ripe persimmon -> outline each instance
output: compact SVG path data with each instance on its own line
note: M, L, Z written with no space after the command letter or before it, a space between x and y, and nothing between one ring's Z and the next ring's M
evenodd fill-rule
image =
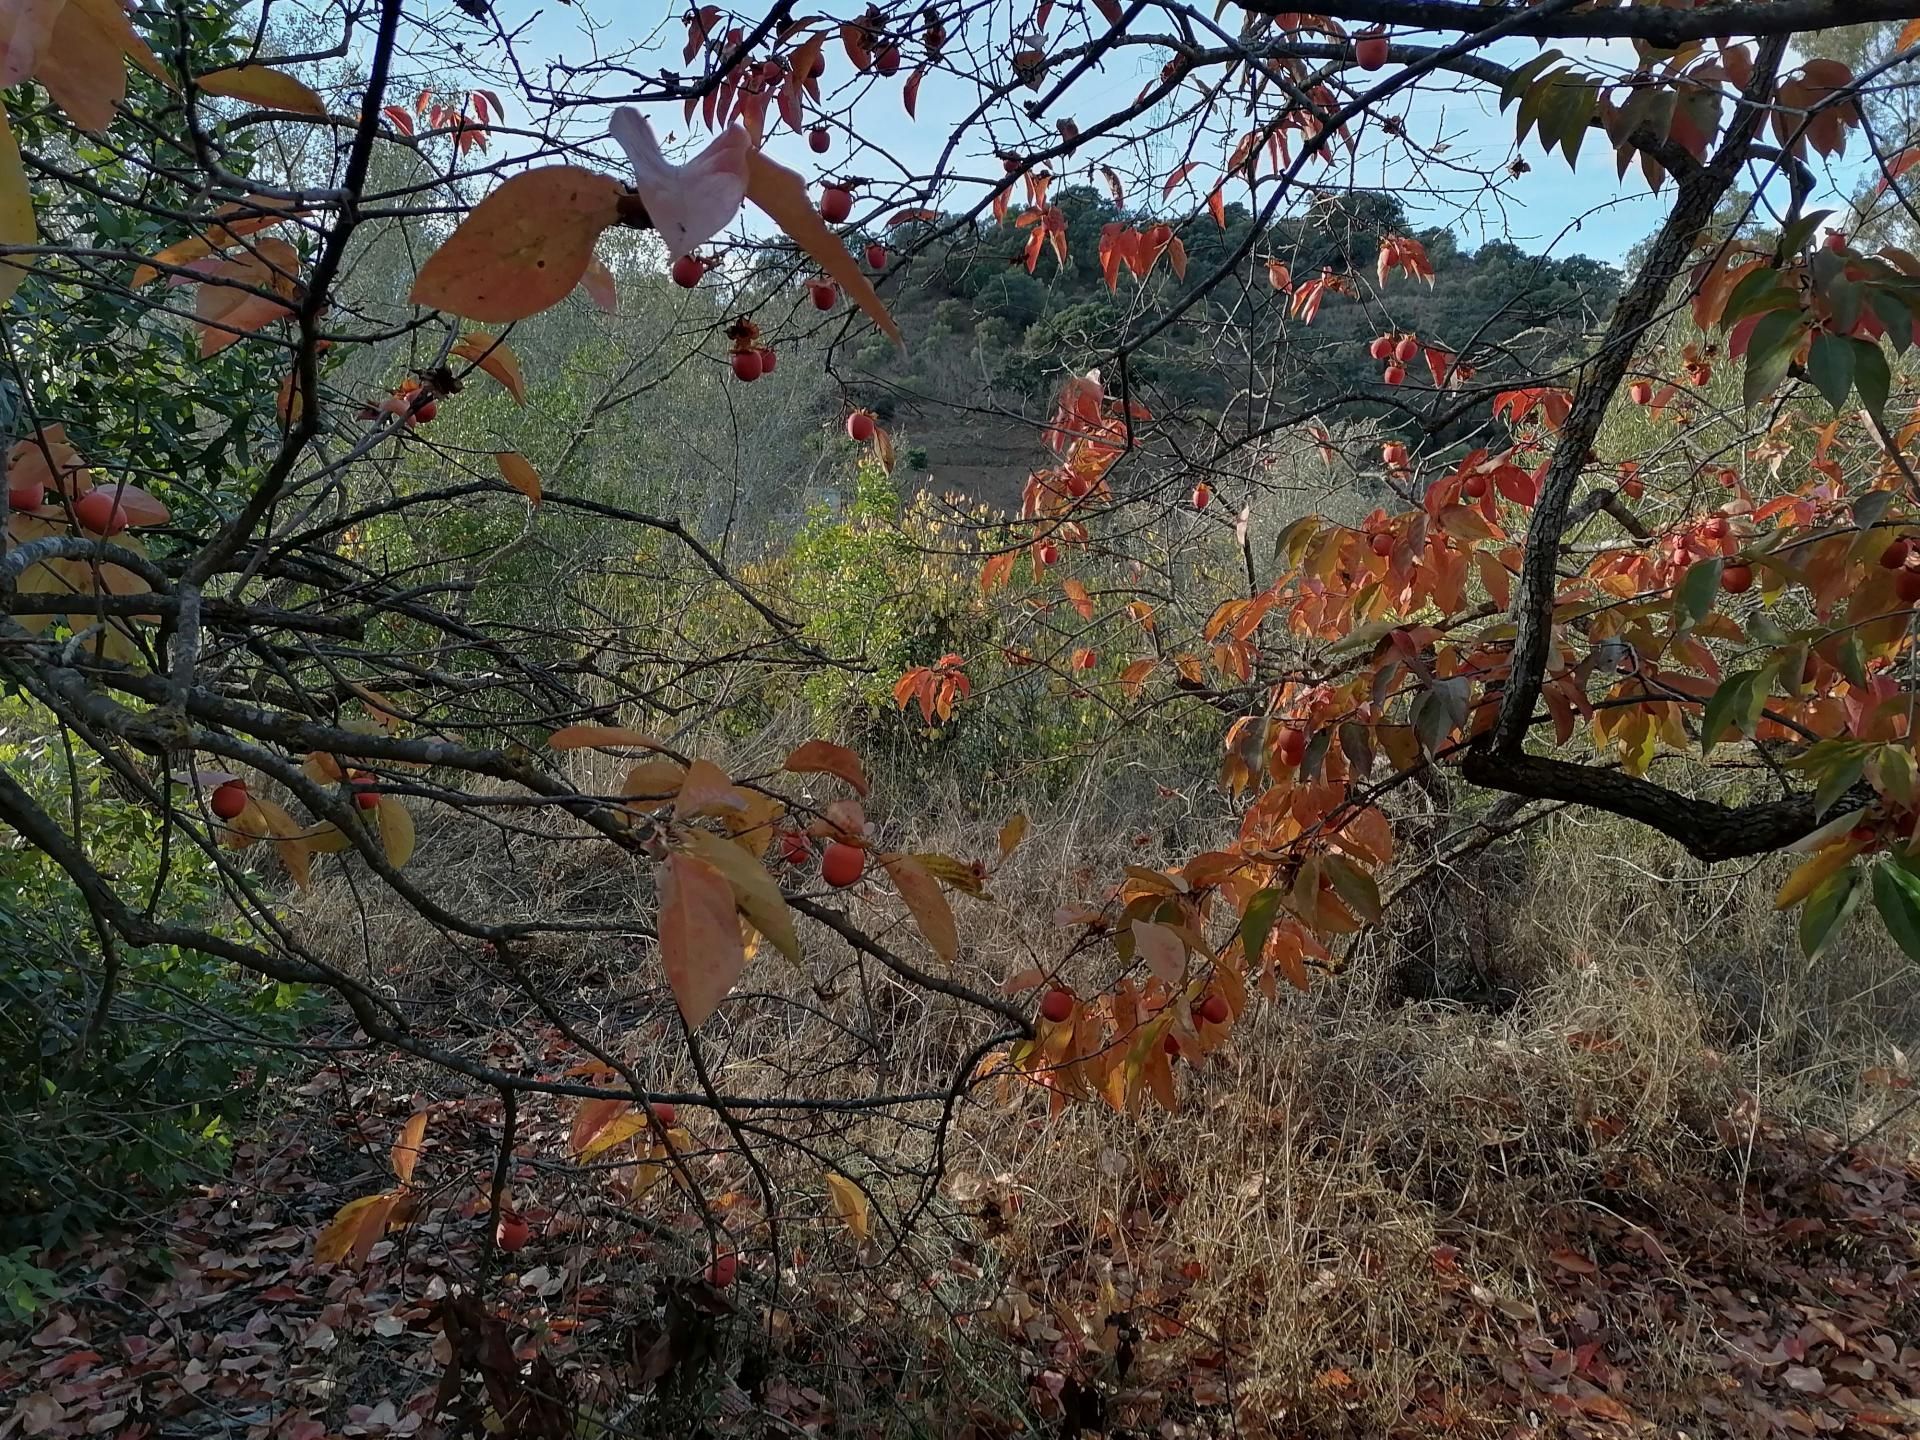
M863 848L841 842L835 842L828 845L822 857L821 873L824 880L834 888L845 888L857 882L863 875L866 863L866 853Z

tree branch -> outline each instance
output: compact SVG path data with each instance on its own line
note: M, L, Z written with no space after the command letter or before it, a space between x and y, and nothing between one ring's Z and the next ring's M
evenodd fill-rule
M1795 843L1840 814L1864 808L1875 799L1870 786L1855 786L1826 812L1817 814L1812 793L1734 808L1690 796L1621 772L1525 753L1499 754L1481 746L1468 750L1461 772L1474 785L1534 799L1574 803L1633 820L1675 840L1697 859L1712 862L1773 853Z
M1576 14L1530 17L1519 6L1466 3L1462 0L1320 0L1314 12L1345 21L1388 24L1409 29L1472 32L1515 16L1511 34L1536 39L1635 39L1661 49L1675 49L1688 42L1728 35L1778 37L1876 22L1920 18L1920 0L1773 0L1770 4L1748 0L1720 0L1689 10L1644 6L1585 9ZM1294 0L1235 0L1241 9L1257 15L1278 16L1296 12Z

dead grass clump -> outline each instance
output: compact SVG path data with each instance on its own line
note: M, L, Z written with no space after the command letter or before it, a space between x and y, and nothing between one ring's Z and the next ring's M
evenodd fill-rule
M1425 1407L1467 1404L1483 1368L1458 1328L1463 1276L1495 1305L1533 1306L1543 1270L1590 1207L1632 1219L1696 1208L1702 1176L1728 1174L1731 1163L1712 1126L1730 1105L1731 1081L1701 1046L1697 1008L1650 976L1633 990L1602 995L1588 984L1563 984L1504 1017L1426 1006L1377 1009L1363 982L1333 986L1258 1014L1232 1049L1188 1083L1181 1113L1128 1118L1081 1106L1029 1131L990 1123L974 1132L978 1172L1012 1178L1016 1280L1036 1298L1110 1290L1121 1309L1143 1316L1176 1310L1180 1332L1160 1335L1150 1370L1185 1387L1196 1410L1215 1396L1214 1374L1232 1372L1240 1412L1388 1426Z

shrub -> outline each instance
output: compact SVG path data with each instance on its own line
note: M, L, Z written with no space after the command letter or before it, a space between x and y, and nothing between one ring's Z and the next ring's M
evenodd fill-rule
M0 1247L45 1246L136 1211L220 1167L237 1124L271 1075L275 1047L292 1039L305 1005L297 988L246 978L224 960L180 947L117 948L118 968L102 1007L103 966L96 929L78 890L47 854L22 844L0 846L0 1152ZM212 865L179 845L163 846L157 819L112 791L107 770L89 755L72 757L23 704L0 705L0 765L50 807L67 798L81 844L137 909L164 883L163 919L207 923L219 900ZM8 1261L0 1270L0 1285L11 1307L32 1291L32 1275Z

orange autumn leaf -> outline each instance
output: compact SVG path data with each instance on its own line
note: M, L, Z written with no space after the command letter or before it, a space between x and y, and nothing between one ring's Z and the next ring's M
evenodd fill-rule
M246 64L195 77L194 86L210 95L241 100L270 109L325 117L327 113L324 103L314 91L293 77L264 65Z
M0 88L9 88L31 77L45 87L50 98L82 129L97 133L106 130L127 93L126 60L131 61L163 84L171 84L166 71L134 30L120 0L16 0L0 7Z
M555 751L565 751L584 748L633 747L651 750L663 750L667 748L662 742L642 732L625 727L590 724L575 724L555 731L549 736L548 746Z
M452 356L468 360L498 381L519 405L525 405L525 383L516 354L504 340L481 332L471 332L464 335L450 350Z
M941 959L950 964L957 958L959 946L956 921L949 903L933 875L914 857L902 854L884 854L876 856L898 889L923 936Z
M895 344L904 349L905 342L893 318L841 238L827 226L809 193L802 177L755 150L748 154L748 197L774 221L782 231L821 266Z
M166 247L155 254L149 262L137 267L130 282L131 287L139 288L159 277L161 267L181 267L233 246L246 237L263 230L310 214L310 210L294 208L291 202L271 196L251 195L242 200L218 207L204 233Z
M745 966L746 957L733 889L723 874L711 864L686 852L671 852L660 874L659 944L667 978L688 1029L696 1029L711 1016L736 983Z
M299 256L290 244L273 236L258 241L248 254L215 262L205 267L196 298L195 316L201 327L200 355L204 359L223 351L246 334L293 314L292 300L298 291Z
M315 1242L314 1259L317 1264L335 1264L350 1255L362 1261L385 1233L395 1208L403 1193L397 1190L351 1200L342 1207Z
M495 455L496 463L506 483L524 495L534 506L541 503L543 491L540 476L531 464L516 452L500 452Z
M1094 606L1088 591L1083 583L1076 579L1069 578L1062 581L1062 590L1075 610L1079 613L1083 620L1092 620L1094 613Z
M390 1159L395 1175L403 1185L410 1185L421 1151L429 1115L423 1110L412 1115L390 1151Z
M791 773L828 773L845 780L861 796L868 795L870 786L858 756L844 747L816 738L803 743L787 756L782 768Z
M610 177L578 167L561 165L538 168L508 179L478 204L421 268L410 293L411 302L488 324L508 324L544 311L564 298L586 275L599 235L618 220L619 184Z

